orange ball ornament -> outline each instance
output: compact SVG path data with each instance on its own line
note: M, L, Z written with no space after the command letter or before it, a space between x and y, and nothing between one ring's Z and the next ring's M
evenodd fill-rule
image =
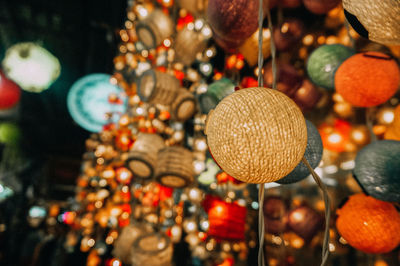
M376 106L385 102L391 98L397 91L400 81L400 69L394 58L379 52L367 52L354 55L342 63L335 74L335 87L337 92L343 96L344 100L355 106L362 107L369 107Z
M400 244L400 215L394 206L390 203L378 200L360 193L350 196L348 200L337 212L338 217L336 221L336 226L341 236L353 247L367 253L373 253L377 254L390 252Z

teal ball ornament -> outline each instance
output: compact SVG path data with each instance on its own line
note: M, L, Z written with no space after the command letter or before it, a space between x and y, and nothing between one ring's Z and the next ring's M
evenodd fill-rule
M355 167L353 172L354 176L366 194L382 201L395 202L400 202L400 141L390 140L379 140L371 143L359 151L355 160Z
M307 63L307 72L310 79L316 85L330 90L334 90L334 81L335 73L338 68L346 59L355 54L354 50L348 47L344 46L340 44L333 44L331 45L323 45L314 50L309 57Z
M304 156L314 170L318 166L322 158L323 150L322 140L317 128L313 125L310 121L306 120L307 134L307 144ZM285 177L275 182L282 184L289 184L297 182L303 180L311 174L309 170L301 160L300 163Z

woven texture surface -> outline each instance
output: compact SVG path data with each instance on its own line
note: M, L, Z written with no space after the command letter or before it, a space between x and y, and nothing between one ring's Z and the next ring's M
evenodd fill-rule
M304 156L311 166L314 170L319 164L322 158L323 151L323 147L321 137L317 129L310 121L306 120L307 132L307 143L306 150ZM311 173L303 162L300 162L295 168L295 169L282 179L276 181L281 184L287 184L297 182L302 180L309 176Z
M196 103L194 95L190 92L185 89L180 89L178 92L176 97L174 101L171 106L173 117L176 120L181 121L185 121L191 117L193 116L196 111Z
M307 64L307 73L310 78L316 85L329 89L334 89L334 75L340 64L355 53L353 49L339 44L335 44L331 45L324 45L319 47L312 52L308 59Z
M176 61L183 63L185 65L190 66L196 58L197 53L201 52L206 48L207 44L206 39L205 41L204 35L199 32L196 32L185 27L185 28L178 32L174 45L175 53L175 57Z
M170 17L162 12L163 11L159 9L155 9L154 11L150 13L147 17L138 23L136 27L138 37L141 42L148 48L154 48L159 45L160 45L162 41L172 35L174 30L173 23Z
M384 201L400 202L400 141L390 140L383 140L381 141L375 141L368 145L358 152L355 162L354 174L356 178L365 191L371 196Z
M348 201L345 203L343 207L337 210L338 217L336 221L336 226L341 236L353 247L367 253L385 253L390 251L397 247L400 243L400 215L392 204L378 200L363 194L357 194L349 197Z
M379 43L390 44L400 44L400 1L396 0L343 0L343 6L345 10L355 16L362 25L368 32L368 38Z
M383 103L390 99L395 94L398 89L400 78L400 72L399 67L394 59L390 59L389 56L379 52L366 52L353 55L341 64L335 74L335 87L337 92L342 95L344 99L353 105L360 107L369 107L378 105Z
M153 233L139 237L137 240L136 240L132 248L132 266L168 266L172 265L172 261L173 249L172 243L168 237L164 235L157 233Z
M304 118L300 110L292 100L279 91L257 87L240 90L223 99L209 116L206 127L206 131L209 148L214 158L223 170L238 180L249 183L265 183L279 180L291 172L300 161L305 151L307 142L307 131Z

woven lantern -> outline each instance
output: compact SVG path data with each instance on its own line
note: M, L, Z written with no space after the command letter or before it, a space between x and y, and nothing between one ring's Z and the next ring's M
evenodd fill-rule
M375 141L368 145L358 152L355 162L354 175L361 186L367 194L375 198L385 201L400 202L400 141L390 140L383 140L381 141Z
M307 145L306 150L304 156L309 163L314 170L319 164L322 158L323 150L322 140L317 128L313 125L310 121L306 120L307 130ZM309 176L311 173L303 162L300 162L295 168L292 172L282 179L276 181L281 184L285 184L294 183L302 180Z
M349 197L347 201L337 212L338 217L336 221L336 226L340 235L353 247L367 253L386 253L391 251L397 247L400 243L400 215L396 209L392 204L378 200L363 194L356 194Z
M205 36L201 32L197 32L193 29L188 29L190 28L186 27L178 32L174 45L175 55L175 60L184 64L185 65L189 66L193 63L196 58L196 55L201 52L206 48L207 44Z
M205 131L210 151L216 161L223 170L235 178L246 183L264 183L277 181L291 172L300 161L304 154L307 142L307 132L305 120L300 110L292 100L279 91L259 87L239 90L223 99L208 117Z
M208 235L217 239L218 240L245 240L245 230L246 216L247 210L245 207L237 205L236 203L228 203L219 199L219 198L207 196L203 204L206 211L208 213L209 225Z
M277 79L277 89L292 98L296 91L301 85L303 80L295 68L291 65L281 62L277 62L277 74L276 72ZM265 85L272 88L273 79L272 66L271 61L264 66L264 74L263 74Z
M287 214L288 209L287 204L281 197L275 196L268 196L264 201L264 219L265 227L266 231L272 234L277 234L282 233L286 231L288 219Z
M158 9L154 9L147 17L140 21L136 25L136 30L139 40L143 43L145 47L149 49L154 48L161 44L163 40L169 37L173 34L174 30L173 23L169 15L165 14L162 10Z
M209 0L207 11L207 15L208 21L211 27L216 34L224 39L229 38L243 41L251 36L258 28L258 19L259 1L235 0Z
M340 0L303 0L303 2L306 8L311 12L315 14L325 14L329 11L337 6L340 2Z
M155 70L150 69L150 70L145 71L139 79L137 85L137 93L142 101L157 104L170 105L175 99L179 89L180 89L180 83L178 79L171 75Z
M14 107L19 101L21 94L21 90L16 83L9 79L0 71L0 110L8 109Z
M286 51L294 46L298 42L299 42L303 34L304 30L304 26L301 20L292 18L291 19L287 19L277 27L275 29L273 32L274 34L274 40L276 48L279 51Z
M184 89L180 89L177 94L177 96L171 106L173 118L178 121L185 121L193 116L196 111L196 101L194 95L190 92Z
M323 217L313 209L307 205L303 205L295 208L290 211L288 215L288 225L291 230L306 241L310 241L322 227L323 223Z
M232 82L232 81L226 78L221 78L220 80L216 81L209 85L206 93L200 95L199 98L199 102L202 112L207 114L211 110L216 107L219 102L224 98L234 92L235 85Z
M163 149L159 151L158 155L158 159L155 177L160 184L167 187L177 188L181 188L190 185L194 180L193 161L193 157L192 152L184 148L176 146L172 146Z
M398 88L400 80L400 71L397 62L392 58L385 54L377 52L366 52L354 55L341 64L336 72L335 77L335 87L338 93L348 102L355 106L362 107L369 107L378 105L383 103L390 99L396 92Z
M343 0L343 7L346 18L355 30L362 36L376 42L384 44L400 44L400 21L399 17L400 11L400 2L395 0L382 0L378 1L370 0Z
M166 235L159 233L152 233L140 236L133 244L131 251L132 253L131 259L132 266L144 266L142 265L151 266L171 266L172 264L173 248L171 240Z
M321 87L328 89L334 89L334 83L335 73L338 68L344 61L355 53L353 49L347 47L340 44L334 44L330 45L323 45L314 50L309 57L307 63L307 72L312 82Z
M159 135L155 134L139 133L139 134L134 144L132 149L129 153L126 162L127 167L131 170L135 177L144 178L149 178L153 177L155 169L157 162L158 151L165 147L164 141Z
M258 58L258 39L259 32L258 30L255 32L247 39L245 41L238 49L238 50L244 57L247 62L250 66L255 66L257 62ZM263 32L262 37L263 41L262 46L263 55L264 59L270 56L270 33L268 29L264 29Z
M115 257L119 259L126 264L130 264L132 259L132 255L131 250L132 246L139 236L146 234L151 232L151 227L147 226L143 224L131 224L123 228L114 244L114 247L112 253Z

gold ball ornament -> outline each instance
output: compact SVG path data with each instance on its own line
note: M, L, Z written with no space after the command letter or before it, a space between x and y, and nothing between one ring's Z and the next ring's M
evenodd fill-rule
M307 143L307 130L305 120L300 109L289 97L279 91L260 87L241 89L224 98L209 115L205 131L210 151L215 160L224 171L238 180L248 183L264 183L276 181L284 177L293 170L303 157Z
M378 1L374 0L343 0L342 2L346 18L352 26L360 35L373 41L384 44L400 44L400 1L396 0L382 0Z

